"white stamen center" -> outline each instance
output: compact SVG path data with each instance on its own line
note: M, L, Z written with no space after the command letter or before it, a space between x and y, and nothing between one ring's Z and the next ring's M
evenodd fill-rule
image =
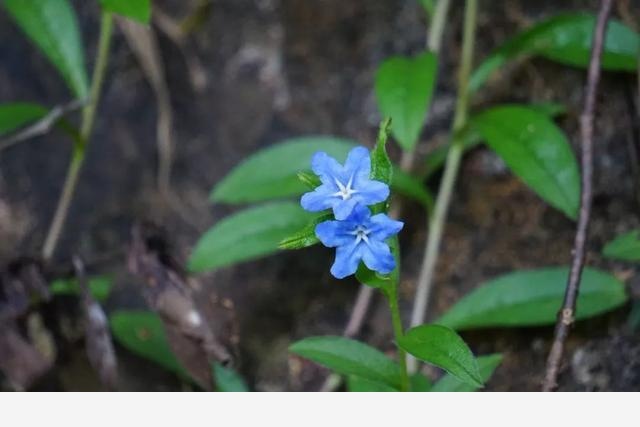
M344 201L348 199L354 194L358 191L352 188L353 180L353 176L351 176L346 186L341 183L337 178L333 178L338 188L340 190L333 194L333 196L341 197Z
M356 244L361 243L359 242L363 241L368 244L369 242L368 235L370 234L371 230L367 229L360 225L358 225L355 230L350 233L355 236L356 236Z

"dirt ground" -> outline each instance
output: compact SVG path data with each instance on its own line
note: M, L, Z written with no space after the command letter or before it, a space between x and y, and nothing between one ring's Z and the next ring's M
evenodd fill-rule
M134 281L126 272L124 253L131 225L140 218L161 222L185 258L200 234L234 208L207 202L209 189L247 155L288 137L316 134L347 136L371 147L379 118L372 89L374 72L383 59L393 54L414 54L424 48L425 22L417 1L317 0L215 0L203 23L186 40L185 49L202 63L208 82L202 90L193 89L184 53L160 31L158 35L174 117L175 151L172 186L181 203L180 213L165 205L156 188L156 108L153 92L121 32L116 31L103 98L88 156L57 256L60 261L79 251L89 260L108 253L117 254L100 272L114 275L118 282L106 309L142 306ZM286 347L294 340L315 334L340 334L358 288L355 280L336 281L328 275L332 253L318 246L305 251L285 253L216 272L202 279L203 302L212 290L234 300L240 328L239 370L255 391L315 390L327 372L290 358ZM482 147L465 156L453 200L437 272L430 317L437 317L462 296L488 278L516 269L569 264L574 224L546 204L509 173L500 159ZM638 268L603 260L599 254L604 243L618 233L640 225L635 171L639 159L629 156L629 144L638 143L632 131L634 81L632 75L604 73L598 105L595 197L588 262L614 272L638 287ZM71 147L63 135L53 132L0 153L0 262L18 255L38 253L61 189ZM569 342L569 357L560 379L560 390L640 390L640 337L627 327L628 305L610 314L579 323ZM569 109L558 121L575 146L585 73L536 58L504 69L473 102L474 109L503 102L556 101ZM497 391L538 390L553 329L545 328L488 330L462 334L477 355L502 352L506 357L485 390ZM9 21L5 13L0 13L0 102L24 100L53 105L70 101L69 93L54 70ZM565 11L595 11L595 1L521 1L481 2L476 62L509 36L532 22ZM428 125L420 140L422 155L446 139L455 97L454 73L460 49L461 2L454 1L442 51L439 82ZM424 212L405 200L403 219L407 224L400 237L403 255L402 304L407 321L426 236ZM58 365L38 389L91 390L100 388L77 342L60 348ZM124 390L174 390L183 387L171 376L118 347ZM389 311L376 300L360 338L384 350L392 351ZM75 1L89 58L93 58L97 36L97 8L93 2ZM154 3L169 15L184 16L196 1L158 0ZM437 177L428 183L437 191Z

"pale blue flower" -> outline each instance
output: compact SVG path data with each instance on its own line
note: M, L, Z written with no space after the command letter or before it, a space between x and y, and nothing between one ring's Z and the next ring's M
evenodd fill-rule
M375 204L386 200L389 195L389 187L384 183L370 179L371 163L369 152L365 147L355 147L349 153L343 166L325 152L318 152L313 156L311 164L313 172L320 178L322 184L313 191L302 195L301 204L306 211L317 212L332 209L336 220L343 220L349 216L358 203L365 206Z
M333 276L340 279L355 273L361 260L371 270L384 274L390 273L395 267L395 261L386 240L400 231L404 225L402 222L390 219L386 214L371 215L370 209L365 206L358 204L347 218L341 221L328 221L318 224L315 229L316 235L326 247L337 247L335 261L331 268L331 272Z

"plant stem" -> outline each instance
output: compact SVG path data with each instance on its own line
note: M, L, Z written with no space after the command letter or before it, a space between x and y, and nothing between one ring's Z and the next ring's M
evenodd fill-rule
M393 329L396 342L398 344L400 340L404 335L404 331L399 308L398 297L398 284L396 279L394 282L386 293L391 314ZM401 384L401 391L409 391L409 380L407 366L407 353L397 345L398 355L398 361L400 366Z
M463 145L460 136L460 132L466 124L468 113L469 94L468 83L473 60L473 50L475 38L477 11L477 0L467 0L465 10L461 63L458 76L458 94L452 130L452 143L447 156L444 173L438 194L434 211L429 223L429 232L420 274L418 281L416 295L411 320L411 326L416 326L422 324L426 315L436 262L438 257L447 214L463 151ZM417 368L417 361L411 358L409 362L410 371L414 373Z
M102 12L97 57L92 78L92 82L88 102L82 112L82 120L79 140L75 144L60 198L42 250L42 255L45 260L50 260L54 253L62 231L77 184L80 171L84 161L86 150L93 128L96 110L99 101L101 89L108 61L113 22L112 14L108 12Z
M602 0L592 38L592 46L585 92L584 108L580 118L580 132L582 149L581 162L582 170L580 208L574 243L572 264L566 287L563 303L558 314L552 346L548 357L545 377L542 391L554 391L557 386L557 379L564 350L564 345L571 327L575 320L575 313L581 277L585 261L586 245L591 212L592 197L593 163L593 135L596 95L601 69L601 60L606 30L612 6L612 0Z

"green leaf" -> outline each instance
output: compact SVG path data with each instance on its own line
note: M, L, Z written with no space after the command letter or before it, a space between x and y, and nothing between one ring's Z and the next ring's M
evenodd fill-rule
M84 59L82 42L79 32L76 15L68 0L5 0L3 4L15 21L56 67L77 98L85 98L88 93L88 82Z
M391 121L388 117L381 122L375 147L371 152L371 169L370 178L374 180L389 184L392 182L393 172L392 163L388 156L386 149L386 144L390 129Z
M410 377L411 389L412 392L427 392L431 391L433 385L429 379L419 372L414 374Z
M144 24L149 24L151 13L151 0L100 0L102 7L106 10L111 12L137 21Z
M309 189L298 179L298 173L302 171L309 171L312 155L321 150L340 161L344 161L350 149L355 146L352 141L331 137L320 137L305 137L287 140L281 143L271 146L256 153L246 159L232 170L226 177L215 186L210 196L211 201L234 204L239 203L248 203L300 195Z
M621 235L617 237L612 241L606 244L603 250L603 255L608 258L630 261L640 261L640 229L636 229Z
M167 341L162 321L157 314L148 311L132 310L115 311L110 315L109 320L113 336L121 345L137 355L154 362L164 368L185 378L189 377L174 355Z
M516 105L507 105L492 108L472 117L471 124L482 136L490 147L500 156L514 173L519 177L543 199L573 219L577 217L580 193L580 179L576 159L565 135L547 116L533 109Z
M383 116L391 118L393 122L392 133L404 150L412 150L418 141L419 135L426 117L436 81L437 63L437 58L433 53L427 52L413 58L395 57L386 60L380 67L376 75L375 90L379 108Z
M396 192L404 196L417 201L426 209L428 213L432 212L434 205L433 195L431 193L421 181L398 168L393 168L392 183L391 185Z
M243 261L252 260L276 252L282 240L307 225L314 216L304 211L296 202L273 202L271 203L246 209L231 215L218 222L201 237L192 253L188 263L190 271L195 272L209 271Z
M550 325L555 324L557 313L561 305L568 276L568 267L553 267L535 270L519 271L504 275L483 284L463 298L440 318L436 322L458 330L486 327L508 327ZM624 284L608 273L590 268L585 268L582 275L576 315L577 319L588 318L615 308L625 303L627 299Z
M280 242L278 247L281 249L299 249L311 246L320 243L315 231L317 224L333 219L333 214L324 214L315 218L302 229L287 237Z
M450 145L450 143L446 143L432 151L426 158L425 165L426 173L424 178L428 179L444 165ZM528 105L527 107L537 111L550 117L554 117L566 113L566 107L562 104L550 102L542 102ZM472 149L481 143L482 139L479 133L468 124L462 131L461 137L464 152Z
M21 128L40 119L46 115L48 111L46 108L40 105L31 103L11 103L0 105L0 135L6 134Z
M222 392L248 392L249 390L246 384L240 375L232 369L224 367L218 363L214 363L213 368L217 391Z
M368 380L385 384L394 388L398 388L400 381L400 370L397 364L378 350L358 341L338 336L320 336L307 338L297 342L290 346L289 350L294 353L317 363L343 375L354 375Z
M389 275L383 275L371 270L367 268L363 262L361 262L358 267L356 274L356 278L360 283L374 288L385 289L391 284L391 279Z
M479 388L461 381L454 376L446 373L431 389L430 392L471 392L475 391ZM476 359L483 383L488 382L495 370L501 363L503 358L501 354L492 354L494 355L480 356Z
M483 383L476 361L470 349L458 334L450 328L440 325L428 325L424 324L410 329L399 340L398 345L408 353L423 361L442 368L462 381L471 385L481 387Z
M306 186L308 190L313 190L317 187L321 185L321 181L318 176L311 172L306 171L302 171L297 173L298 179Z
M509 40L491 54L477 69L472 75L470 82L470 92L475 91L482 86L492 73L507 62L523 55L539 55L562 64L584 68L588 66L590 55L593 31L595 23L595 15L580 14L565 14L553 17L522 32ZM613 19L609 21L602 57L602 68L611 71L633 71L637 69L637 56L640 49L640 36L631 29L618 21Z
M419 0L419 2L429 17L433 16L437 0Z
M359 377L355 375L349 375L347 378L347 390L350 392L398 392L399 390L386 384L379 382L372 381L364 378Z
M107 277L100 276L96 277L90 278L88 282L88 287L93 298L100 302L106 301L110 293L112 286L112 280ZM51 293L55 295L80 295L80 288L77 279L60 279L52 282L50 288Z

